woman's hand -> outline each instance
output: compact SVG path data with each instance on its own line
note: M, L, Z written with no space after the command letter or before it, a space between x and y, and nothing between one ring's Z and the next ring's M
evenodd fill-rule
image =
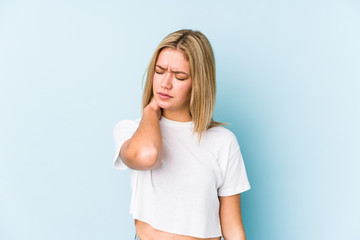
M137 129L131 138L126 141L122 146L120 152L120 156L124 163L130 168L138 170L150 170L155 169L161 165L162 159L162 138L159 119L161 118L162 114L162 110L157 103L153 97L148 105L144 108L142 117L139 125Z
M162 115L162 110L158 105L154 97L155 96L153 96L150 102L145 108L144 110L149 108L156 112L158 117L158 119L160 119Z

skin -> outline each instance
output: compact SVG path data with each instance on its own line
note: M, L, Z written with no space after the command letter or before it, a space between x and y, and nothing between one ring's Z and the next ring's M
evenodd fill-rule
M162 149L162 138L159 123L159 119L163 116L168 119L181 122L186 122L191 121L189 106L191 95L192 80L190 74L190 69L189 64L184 55L180 50L170 49L168 48L161 51L157 60L155 72L153 78L153 92L154 96L149 104L145 107L141 121L138 128L132 137L123 144L120 153L122 159L126 165L133 169L140 170L148 170L155 169L161 165ZM220 217L222 232L226 240L245 240L245 235L242 223L240 203L240 194L232 196L219 197L220 205ZM135 219L136 232L141 240L198 240L198 238L170 233L158 230L153 228L148 224L139 220ZM215 238L205 238L208 240L219 240L220 236ZM161 93L171 96L170 98L161 97Z
M178 50L168 48L161 51L157 60L153 80L153 92L155 100L159 107L163 109L163 116L168 119L182 122L191 121L191 118L189 108L191 93L192 80L190 76L190 66L183 53L179 50ZM161 98L160 93L168 94L172 97L168 99Z
M219 209L221 227L223 235L226 240L246 240L246 238L242 220L241 211L241 194L235 194L237 195L223 197L219 197L220 203L220 211Z

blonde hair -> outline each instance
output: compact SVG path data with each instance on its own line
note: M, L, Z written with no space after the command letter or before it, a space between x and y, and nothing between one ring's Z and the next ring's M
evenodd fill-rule
M224 123L213 121L213 113L215 105L216 85L215 64L215 60L212 48L210 43L204 34L199 31L195 31L187 29L183 29L172 33L166 36L160 43L156 49L151 59L146 72L146 80L142 98L142 109L144 109L150 102L153 96L153 78L155 70L155 66L159 55L162 50L166 48L170 48L180 50L184 53L186 58L189 62L190 68L190 73L192 80L192 86L190 104L190 114L194 123L194 133L198 131L198 140L200 141L203 132L213 127L227 125Z

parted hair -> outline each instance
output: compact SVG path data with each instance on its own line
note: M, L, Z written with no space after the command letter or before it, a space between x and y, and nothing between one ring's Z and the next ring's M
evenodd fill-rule
M155 71L156 62L161 51L166 48L181 50L189 62L190 68L190 75L192 79L192 83L190 105L190 113L192 120L194 123L194 133L197 132L199 142L203 133L211 127L227 125L224 123L213 121L213 113L215 105L216 86L215 63L214 54L210 43L206 36L201 32L188 29L183 29L174 32L166 36L160 43L153 54L146 71L146 79L142 99L142 109L144 109L150 102L153 96L153 78Z

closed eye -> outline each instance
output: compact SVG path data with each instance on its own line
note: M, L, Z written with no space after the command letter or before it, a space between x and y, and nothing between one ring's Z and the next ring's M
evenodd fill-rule
M180 73L175 73L176 80L177 79L182 81L187 79L189 77L187 75Z

